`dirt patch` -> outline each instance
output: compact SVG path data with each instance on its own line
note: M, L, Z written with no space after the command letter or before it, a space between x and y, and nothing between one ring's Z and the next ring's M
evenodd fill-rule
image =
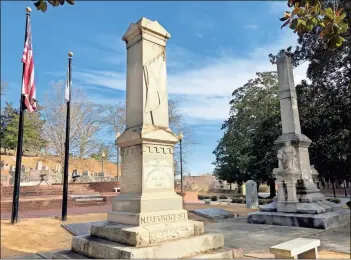
M53 217L49 218L22 219L17 225L11 225L10 220L1 220L1 258L12 256L16 256L48 251L70 248L72 236L61 227L62 221ZM106 212L105 213L93 214L69 216L67 223L74 223L94 221L105 220L107 216Z

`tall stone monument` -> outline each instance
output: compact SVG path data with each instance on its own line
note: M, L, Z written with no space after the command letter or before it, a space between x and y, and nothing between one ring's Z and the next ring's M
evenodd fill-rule
M312 141L306 136L301 131L297 99L293 75L293 69L291 58L281 51L278 55L277 64L279 87L280 106L282 125L282 135L274 142L281 147L278 151L277 155L278 163L278 168L273 170L273 175L275 176L278 187L278 195L273 203L260 207L260 212L250 213L248 217L248 222L253 223L270 224L322 228L326 229L345 224L350 222L350 211L341 209L339 205L326 200L325 196L321 194L314 181L319 173L310 164L308 148Z
M117 140L117 144L121 149L123 178L121 180L121 194L113 199L112 210L108 215L105 225L92 225L89 236L81 236L73 237L71 250L58 252L53 257L58 258L78 258L82 256L93 258L107 259L136 258L190 258L200 256L210 258L233 258L236 251L224 248L224 239L222 234L204 234L204 223L189 220L187 211L183 209L182 197L176 194L174 187L174 173L173 158L174 146L179 140L169 127L166 63L166 41L170 38L170 34L157 22L143 18L137 22L131 24L123 37L127 48L127 92L126 129Z

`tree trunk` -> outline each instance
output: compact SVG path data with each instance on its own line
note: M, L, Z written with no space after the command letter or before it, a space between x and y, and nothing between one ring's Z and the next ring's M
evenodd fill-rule
M268 182L270 189L270 193L269 198L272 199L276 196L275 181L274 179L269 179Z
M238 194L242 194L242 190L241 185L240 183L236 184L238 185Z
M335 188L334 181L333 179L332 184L332 186L334 198L336 198Z

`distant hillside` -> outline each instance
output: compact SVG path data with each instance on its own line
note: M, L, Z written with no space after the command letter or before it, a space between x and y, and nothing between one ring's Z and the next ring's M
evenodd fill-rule
M98 172L102 172L102 166L101 162L91 158L87 159L82 159L71 157L69 164L69 172L72 173L73 169L77 169L81 173L84 171L90 171L91 173ZM34 157L22 156L22 164L26 166L27 168L31 168L35 169L37 161L42 161L44 166L48 166L50 170L54 169L56 164L60 164L59 158L55 156L39 157ZM104 160L103 164L105 176L111 176L113 177L117 175L117 168L116 164ZM10 165L15 165L15 156L1 155L1 160L3 160L5 164L7 163ZM0 174L7 174L7 171L5 171ZM118 172L121 173L121 171Z

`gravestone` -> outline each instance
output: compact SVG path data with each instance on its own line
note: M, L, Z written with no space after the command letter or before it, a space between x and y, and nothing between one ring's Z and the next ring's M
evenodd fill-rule
M62 168L61 164L56 164L54 168L54 171L57 172L62 172Z
M61 224L61 226L74 236L88 235L90 234L90 229L92 225L97 226L101 226L106 225L106 221L96 221L92 222L77 223L69 224Z
M8 178L8 175L1 175L1 182L7 182Z
M42 170L42 168L43 166L41 161L38 161L36 164L36 170L40 170L38 171Z
M233 249L223 249L224 243L224 238L222 234L216 233L212 234L204 233L204 226L202 222L189 220L187 210L183 209L182 197L176 194L174 187L174 146L179 142L178 138L169 127L168 101L166 65L166 41L170 38L170 34L157 22L142 18L137 22L131 24L123 37L127 48L127 63L126 124L124 132L117 138L116 144L121 148L122 166L123 177L121 181L121 193L113 199L112 210L107 217L108 223L104 225L91 225L90 235L84 236L76 236L72 238L72 251L67 251L57 252L53 257L58 259L69 258L72 252L91 258L106 259L139 258L185 258L202 254L206 258L211 258L206 254L215 254L217 258L233 258Z
M42 170L31 170L30 169L29 174L30 181L35 182L39 182L41 179L40 175L42 174L41 171Z
M205 208L201 209L197 209L190 211L201 216L212 219L222 219L231 218L235 217L235 214L233 212L220 208Z
M247 208L256 209L259 207L258 196L257 189L257 185L255 181L251 180L250 180L245 183L246 197L246 206Z

